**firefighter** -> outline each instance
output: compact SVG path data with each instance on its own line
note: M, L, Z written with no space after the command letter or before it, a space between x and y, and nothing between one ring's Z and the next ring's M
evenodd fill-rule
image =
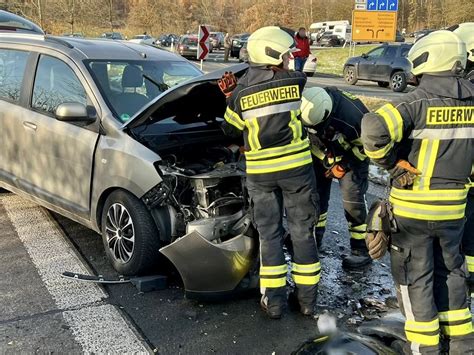
M282 247L284 231L283 223L283 211L286 210L293 251L292 276L297 288L297 296L303 315L312 315L315 307L317 287L320 277L320 265L317 248L312 232L317 214L318 199L309 142L300 120L301 95L306 82L305 73L288 71L290 53L295 46L292 33L276 26L260 28L249 37L247 45L250 67L229 95L228 106L224 117L227 123L244 134L247 182L253 213L253 219L260 236L260 283L262 294L261 306L270 318L279 319L287 303L286 283L287 267ZM224 93L231 92L222 87Z
M468 283L471 293L474 294L474 187L471 187L469 191L466 209L466 221L462 243L462 250L465 255L467 268L469 273ZM465 73L467 79L474 83L474 22L463 23L452 28L451 29L465 42L468 56ZM471 186L474 182L474 167L473 165L471 180Z
M366 220L367 211L365 195L368 188L368 178L369 160L364 153L360 137L361 129L361 121L364 114L369 112L362 102L353 95L333 87L322 88L314 87L303 91L302 110L302 121L308 128L313 158L313 167L315 172L320 203L320 216L315 229L315 234L319 248L322 241L326 225L331 187L333 178L338 179L341 190L345 216L349 226L351 255L343 259L343 266L349 268L358 268L368 264L372 261L367 252L367 248L365 244Z
M378 165L389 171L392 185L390 196L392 223L397 225L397 231L391 233L391 270L396 286L400 307L406 318L405 331L408 341L405 349L407 353L422 354L440 353L440 331L446 341L451 354L465 354L474 352L474 337L471 314L467 302L466 273L460 247L463 232L468 180L474 157L474 123L473 119L474 101L474 85L462 77L467 58L465 45L454 32L443 30L429 34L414 44L408 54L408 58L412 65L412 74L419 78L419 87L403 97L399 103L386 104L374 113L365 114L362 123L362 139L366 154ZM371 234L370 245L388 244L383 233Z

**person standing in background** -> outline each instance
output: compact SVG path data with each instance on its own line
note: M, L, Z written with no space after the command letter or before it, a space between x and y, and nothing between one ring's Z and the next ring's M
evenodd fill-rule
M295 71L299 71L302 72L306 61L310 53L310 41L306 34L306 30L304 27L301 27L295 36L295 40L297 51L293 53L295 67Z
M230 33L226 33L225 37L224 38L224 61L227 62L228 62L229 55L231 48L231 38L229 34Z

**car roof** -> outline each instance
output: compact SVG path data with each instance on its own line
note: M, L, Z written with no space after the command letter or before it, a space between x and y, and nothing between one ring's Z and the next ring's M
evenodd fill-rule
M114 41L103 39L88 39L73 37L45 36L41 35L19 34L14 34L0 33L0 43L10 43L21 44L30 47L38 46L50 48L56 50L77 60L89 59L128 60L137 60L146 58L156 60L184 60L179 56L168 51L150 46L120 40Z

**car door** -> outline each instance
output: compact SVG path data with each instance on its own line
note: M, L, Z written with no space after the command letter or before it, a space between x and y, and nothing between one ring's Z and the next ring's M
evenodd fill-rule
M94 112L95 108L90 99L91 94L86 89L85 80L75 64L66 58L62 59L48 55L40 54L32 87L30 115L24 123L30 127L30 135L28 145L30 149L27 170L27 182L35 195L60 207L84 217L88 215L90 199L92 172L94 159L94 152L99 135L97 124L92 124L84 127L84 124L61 121L55 118L55 110L61 103L79 103L87 106L90 112Z
M23 82L25 78L25 71L30 55L29 51L5 48L1 48L0 51L0 155L0 179L11 185L17 185L17 180L23 177L23 165L25 154L23 142L26 134L25 128L22 123L22 118L27 110L23 107L22 94Z
M398 55L398 51L400 46L387 46L386 50L383 53L375 62L375 73L374 78L380 81L389 82L392 71L393 64L396 60Z
M374 80L376 76L376 63L378 59L382 56L386 48L383 45L374 49L365 55L360 57L358 68L358 78L361 79Z

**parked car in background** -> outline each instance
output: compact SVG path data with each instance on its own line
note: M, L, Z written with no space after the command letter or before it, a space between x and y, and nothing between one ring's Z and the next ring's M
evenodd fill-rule
M172 43L175 45L177 44L179 40L179 36L174 34L161 34L156 41L156 44L161 46L164 47L170 47Z
M413 37L414 35L415 42L417 41L428 34L435 31L436 30L430 29L421 29L423 30L415 31Z
M308 77L313 77L316 72L317 68L317 59L314 55L310 54L304 66L303 71ZM294 59L290 57L290 61L289 66L290 70L294 70Z
M121 33L117 32L105 32L99 37L101 38L115 40L124 40L125 38Z
M248 62L248 56L247 43L249 42L245 42L239 52L239 62Z
M224 47L224 40L225 34L221 32L211 32L210 35L210 42L214 49L220 49Z
M156 39L155 38L151 36L146 34L141 34L143 35L137 35L132 38L133 39L128 40L133 43L144 44L151 45L155 44Z
M329 32L322 35L318 43L319 46L324 47L332 47L341 46L345 43L345 39L342 38L337 35L336 35L331 32Z
M198 36L196 35L185 35L181 36L176 47L176 52L180 54L182 56L189 59L195 59L197 58L198 46Z
M0 32L15 33L29 33L44 34L44 32L39 26L32 22L23 18L23 17L14 14L0 9Z
M405 42L405 39L401 32L398 30L397 29L396 34L395 42Z
M66 37L83 38L85 38L84 34L80 32L77 32L73 33L65 33L60 36Z
M358 80L365 80L377 82L379 86L384 87L390 86L393 91L397 92L401 92L405 90L408 84L415 83L415 79L411 73L411 65L406 57L412 45L413 44L396 44L392 43L379 46L369 52L358 57L349 58L344 65L344 78L346 82L352 85L356 84Z
M241 49L243 45L247 42L250 35L251 34L245 33L244 34L240 34L234 35L231 39L231 47L230 56L235 58L239 58L240 49Z

